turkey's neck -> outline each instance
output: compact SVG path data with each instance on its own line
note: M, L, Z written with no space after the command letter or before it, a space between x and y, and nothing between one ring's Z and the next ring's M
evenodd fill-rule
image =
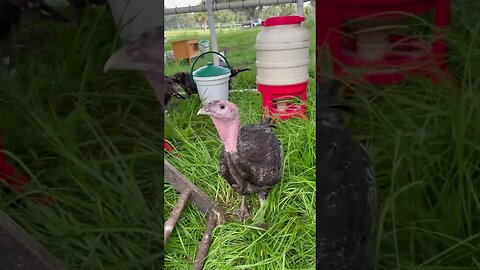
M239 117L229 121L228 122L213 118L212 119L214 123L225 148L225 151L231 153L237 153L237 143L239 135L240 127L240 121Z

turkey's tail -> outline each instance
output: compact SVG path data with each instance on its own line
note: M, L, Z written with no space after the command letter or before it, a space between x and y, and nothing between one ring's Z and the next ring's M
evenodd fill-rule
M259 124L261 126L268 128L274 128L275 126L272 118L270 117L266 117L266 118L262 120Z

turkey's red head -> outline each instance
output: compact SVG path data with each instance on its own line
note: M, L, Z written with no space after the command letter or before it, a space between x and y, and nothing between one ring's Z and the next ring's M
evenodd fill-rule
M227 152L237 152L237 142L239 134L240 126L240 119L238 109L236 105L228 101L224 100L217 100L209 103L202 108L197 112L197 115L203 114L204 115L209 115L213 121Z
M224 121L231 121L239 118L239 114L238 109L236 105L226 100L216 100L209 103L202 108L197 112L197 115L202 115L200 114L208 115L213 118Z

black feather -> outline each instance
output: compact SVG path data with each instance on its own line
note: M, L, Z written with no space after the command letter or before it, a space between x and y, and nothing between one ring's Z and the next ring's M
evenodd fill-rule
M235 68L231 68L231 73L230 78L232 78L236 76L240 73L245 71L252 70L249 68L245 68L241 69Z
M343 121L341 113L344 107L338 105L335 99L341 85L340 81L330 80L317 86L317 97L319 97L319 106L317 110L317 175L318 179L317 186L317 267L323 270L344 269L367 270L373 269L373 261L371 252L372 232L376 208L375 193L372 164L364 147L354 140Z
M180 72L171 76L174 82L175 82L182 87L181 88L189 95L196 94L198 94L198 90L196 85L193 81L191 76L190 73L186 72Z
M164 83L165 87L164 102L165 107L173 96L178 98L185 99L187 98L179 94L176 88L176 83L173 77L175 76L165 76L165 80Z
M280 182L282 178L282 147L280 142L273 132L271 125L271 119L267 119L258 124L250 125L243 125L240 129L236 153L230 153L222 149L220 163L220 168L221 174L238 194L245 195L257 194L261 192L267 192L274 186Z
M250 70L250 68L239 69L235 68L231 68L231 76L230 74L228 85L229 85L229 89L230 91L233 87L232 88L233 78L236 76L240 73L246 71Z

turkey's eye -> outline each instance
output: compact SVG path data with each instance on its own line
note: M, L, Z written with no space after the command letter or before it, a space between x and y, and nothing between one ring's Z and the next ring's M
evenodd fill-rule
M220 105L220 108L223 109L225 108L225 105L221 104L223 105Z

